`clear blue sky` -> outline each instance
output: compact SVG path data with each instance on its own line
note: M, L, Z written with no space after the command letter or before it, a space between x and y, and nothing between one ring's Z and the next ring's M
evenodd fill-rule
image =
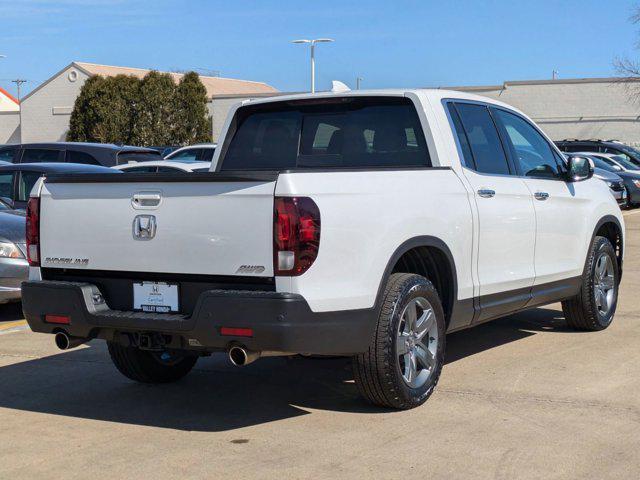
M547 79L556 68L564 78L615 75L612 63L616 56L640 57L640 52L634 49L639 28L628 21L635 4L633 0L508 1L434 0L409 1L391 0L332 1L270 0L0 0L0 53L8 56L0 61L0 85L15 93L15 86L8 81L19 77L29 79L26 92L74 60L164 70L201 68L220 71L222 76L264 81L286 92L308 89L308 48L290 43L293 38L333 37L337 43L318 46L317 88L328 89L333 78L353 86L356 76L364 76L363 88L498 84L504 80Z

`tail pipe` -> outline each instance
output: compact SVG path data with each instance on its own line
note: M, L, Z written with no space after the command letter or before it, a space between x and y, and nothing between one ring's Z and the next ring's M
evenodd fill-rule
M232 364L236 366L242 366L247 365L251 363L260 358L261 354L260 352L252 351L248 350L241 346L233 346L229 349L228 354L229 358Z
M228 357L232 364L239 367L252 363L262 357L287 356L292 355L294 353L274 351L257 351L249 350L241 345L232 345L228 351Z
M61 350L68 350L79 346L85 343L90 340L88 338L76 337L68 335L66 332L58 332L55 336L55 343L57 347Z

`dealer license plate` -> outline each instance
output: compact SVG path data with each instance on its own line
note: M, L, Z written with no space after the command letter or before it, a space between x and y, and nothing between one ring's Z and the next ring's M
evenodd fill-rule
M175 312L179 311L178 288L178 284L173 284L158 282L142 282L133 284L133 289L134 299L133 306L134 310L141 310L145 312L166 313Z

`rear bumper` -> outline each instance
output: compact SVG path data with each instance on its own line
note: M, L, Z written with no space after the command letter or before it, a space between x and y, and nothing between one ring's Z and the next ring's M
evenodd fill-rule
M95 305L94 296L100 292L95 285L88 283L53 281L30 281L22 283L23 310L30 327L34 332L53 333L62 330L73 336L88 338L119 339L123 334L160 333L170 337L172 348L209 351L226 350L232 344L241 344L250 350L329 355L354 354L364 352L368 348L375 324L374 309L313 313L302 296L288 293L232 290L207 290L199 296L191 316L111 310L105 303ZM220 334L221 327L248 328L253 330L253 337L224 336ZM70 316L69 326L44 322L46 314Z

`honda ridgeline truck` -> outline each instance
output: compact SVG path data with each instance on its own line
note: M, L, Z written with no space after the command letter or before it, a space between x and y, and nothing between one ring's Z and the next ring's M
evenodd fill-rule
M373 404L402 409L421 405L434 390L444 362L445 334L523 310L561 300L568 325L581 330L603 330L613 320L623 263L624 227L620 210L603 182L592 178L593 166L586 157L565 157L528 117L508 105L471 94L440 90L397 90L313 94L245 101L231 110L209 173L93 175L51 175L35 186L28 204L28 249L31 279L23 285L24 312L32 331L55 334L56 343L64 350L95 338L106 340L113 363L127 377L142 382L171 382L189 373L199 357L226 351L234 365L244 365L262 356L302 354L351 356L358 391Z

